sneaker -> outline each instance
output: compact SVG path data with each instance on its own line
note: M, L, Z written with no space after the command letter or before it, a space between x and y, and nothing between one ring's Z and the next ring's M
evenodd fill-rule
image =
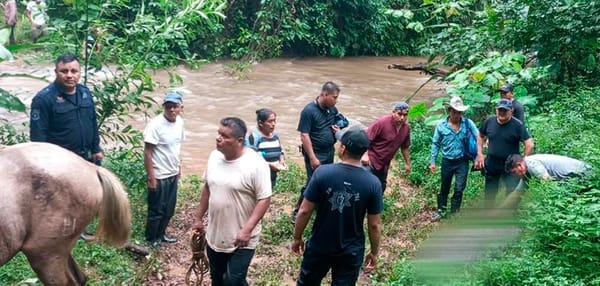
M162 249L161 242L158 240L156 240L150 243L151 247L155 249L156 250L160 250Z
M85 233L87 232L82 232L80 235L80 239L86 242L90 242L95 240L95 236L91 234Z
M177 242L177 238L173 237L170 237L165 234L165 235L162 236L161 240L164 242L171 243L175 243Z
M436 211L432 217L432 221L434 222L437 222L441 220L443 216L443 214L441 212L437 211L437 213Z

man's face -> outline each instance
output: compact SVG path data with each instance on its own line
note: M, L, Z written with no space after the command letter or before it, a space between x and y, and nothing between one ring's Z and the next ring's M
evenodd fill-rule
M332 93L328 93L322 92L324 100L323 102L326 107L332 107L336 105L339 95L339 91L337 94L336 92Z
M463 114L463 112L455 110L456 109L450 108L449 109L450 121L453 122L460 122L461 118Z
M177 117L183 109L183 105L171 102L167 102L163 104L164 114L165 118L169 121L171 122L175 122Z
M55 69L56 81L59 86L64 90L68 92L73 91L80 79L80 65L78 61L72 61L68 63L60 62L56 65Z
M513 98L513 92L511 91L500 91L500 97L503 98L509 99L512 100Z
M408 114L408 110L404 109L398 109L392 111L392 117L396 125L401 125L406 123L407 122Z
M511 171L512 174L519 178L523 178L525 175L527 171L527 170L526 166L524 162L520 162L516 164Z
M509 121L512 115L512 109L496 108L496 113L498 122L501 124L503 124Z
M228 155L235 154L236 150L239 148L240 144L243 144L243 138L235 137L231 128L226 126L221 126L218 130L218 134L216 138L216 149L227 156Z

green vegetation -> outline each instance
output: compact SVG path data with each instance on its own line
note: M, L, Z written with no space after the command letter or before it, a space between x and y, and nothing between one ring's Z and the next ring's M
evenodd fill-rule
M141 242L145 216L145 179L140 149L140 134L124 122L128 115L150 111L155 103L145 94L156 88L177 88L183 80L173 72L168 86L158 86L151 78L150 71L183 63L196 68L209 59L230 58L243 60L230 65L232 70L246 70L254 60L283 56L425 55L431 67L448 66L452 70L442 79L448 83L447 94L460 96L472 107L467 114L478 123L492 112L498 86L508 81L516 85L516 97L527 107L527 124L534 138L537 153L556 153L578 158L600 167L600 148L597 144L600 124L600 79L600 4L586 0L521 0L499 1L467 0L380 0L372 1L350 0L314 1L258 0L233 1L217 0L164 1L86 0L60 1L49 0L51 33L36 45L27 39L28 30L27 19L20 14L17 29L19 45L4 46L7 36L6 29L0 30L0 61L8 60L26 49L42 49L45 62L66 51L81 54L83 40L93 34L103 49L91 50L84 60L84 72L91 66L102 66L110 72L111 78L101 83L90 83L96 97L103 137L128 145L128 149L111 152L105 164L128 186L134 218L133 242ZM586 181L532 183L520 209L523 234L519 241L469 269L468 275L456 285L600 285L600 277L596 269L600 264L599 181L598 176ZM406 177L420 191L405 198L397 185L386 197L384 215L386 235L407 231L412 242L424 239L430 227L403 229L418 213L434 208L440 177L428 171L431 125L444 116L443 105L449 97L442 97L428 109L425 103L414 103L411 111L413 171ZM91 279L108 284L142 284L146 275L161 267L160 260L155 257L139 260L122 250L109 249L93 244L78 243L73 254L90 272ZM392 285L411 285L416 283L409 260L411 250L397 249L389 251L399 260L388 268L379 269L373 280ZM291 233L288 210L277 210L265 223L265 236L270 241L259 250L276 255ZM280 177L275 196L292 206L304 177L301 166L290 164L290 170ZM22 254L0 269L0 284L11 284L34 277ZM282 263L275 263L259 278L258 285L282 283L282 274L298 269L299 259L286 256ZM180 195L181 208L189 207L197 198L193 195L202 182L196 177L183 179ZM464 204L473 204L482 191L483 179L479 173L470 173ZM0 128L0 144L13 144L29 140L15 126L5 125ZM23 112L26 107L16 98L0 87L0 107ZM400 176L399 166L394 166L394 176ZM23 3L19 3L19 11L24 11Z

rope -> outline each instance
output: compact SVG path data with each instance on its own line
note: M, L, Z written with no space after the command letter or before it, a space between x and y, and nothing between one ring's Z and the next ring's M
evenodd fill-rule
M206 239L204 229L200 232L194 231L191 238L190 242L190 246L192 251L192 262L188 269L186 274L185 281L186 285L201 285L205 274L209 272L209 265L205 250L206 250ZM190 282L191 274L194 273L196 283Z

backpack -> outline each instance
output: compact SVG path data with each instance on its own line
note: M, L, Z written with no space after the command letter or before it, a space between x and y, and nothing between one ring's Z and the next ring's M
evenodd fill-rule
M476 160L477 154L477 143L476 136L474 132L472 132L473 125L470 120L466 119L465 122L467 125L466 135L464 136L462 144L464 157L472 161Z

